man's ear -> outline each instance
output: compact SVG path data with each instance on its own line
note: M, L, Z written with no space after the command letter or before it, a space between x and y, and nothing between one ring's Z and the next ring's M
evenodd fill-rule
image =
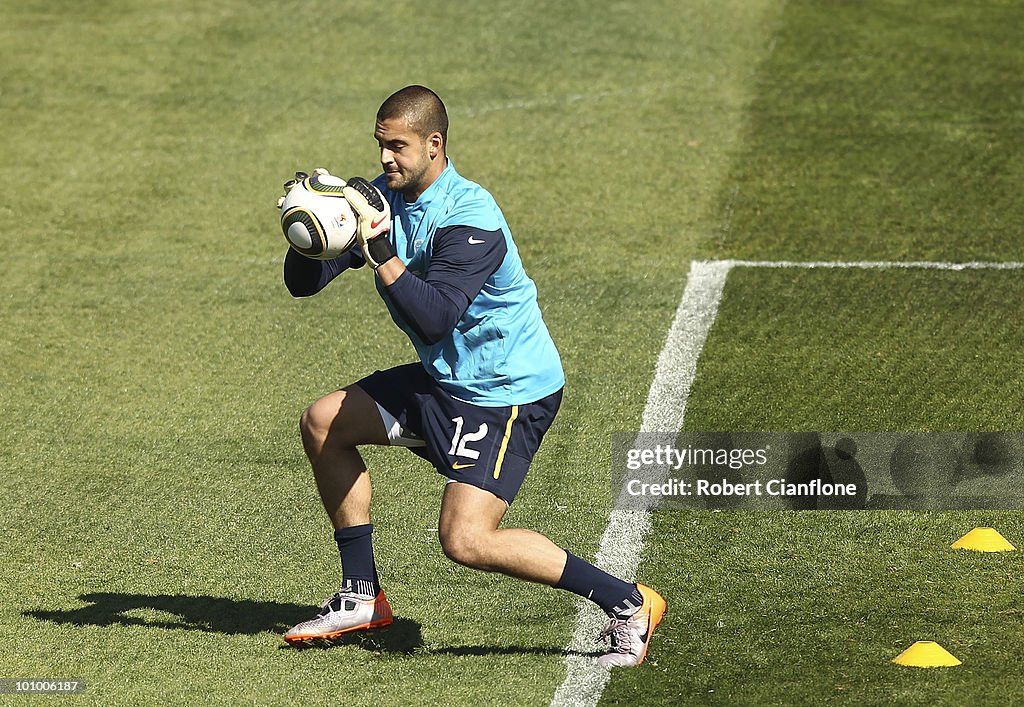
M435 158L440 155L444 147L444 140L440 132L433 132L428 138L428 153L431 159Z

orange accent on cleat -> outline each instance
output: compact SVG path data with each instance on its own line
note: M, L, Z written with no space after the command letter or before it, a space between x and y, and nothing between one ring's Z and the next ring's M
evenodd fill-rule
M651 588L645 585L637 583L637 587L644 599L644 603L640 610L642 614L646 610L650 617L647 638L644 644L643 653L640 658L641 664L646 655L648 647L655 628L660 624L664 616L667 612L667 602L660 594Z
M636 586L643 599L641 606L627 619L612 618L599 638L611 642L611 650L598 658L598 663L605 668L638 666L645 659L654 629L659 625L667 611L667 604L663 597L650 587L637 583Z
M310 620L299 624L287 632L283 638L289 644L312 644L316 642L325 642L329 644L331 640L354 631L375 629L387 627L393 623L393 616L391 608L382 590L374 597L358 595L347 590L337 593L324 602L318 615Z

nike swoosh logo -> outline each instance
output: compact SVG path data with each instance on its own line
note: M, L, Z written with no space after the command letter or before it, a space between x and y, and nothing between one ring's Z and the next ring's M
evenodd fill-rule
M377 228L385 219L386 221L386 217L382 216L380 218L375 221L371 221L370 228L372 229Z
M476 245L477 244L483 244L487 241L483 240L479 240L472 237L469 237L468 242L470 244Z
M475 464L471 464L453 463L451 468L454 470L458 470L468 468L475 466Z

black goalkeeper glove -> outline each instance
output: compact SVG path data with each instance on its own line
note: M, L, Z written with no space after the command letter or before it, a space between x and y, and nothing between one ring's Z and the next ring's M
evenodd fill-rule
M357 216L357 225L356 236L367 263L375 270L396 255L387 236L391 225L391 212L389 204L380 191L362 177L351 177L343 190L343 194Z

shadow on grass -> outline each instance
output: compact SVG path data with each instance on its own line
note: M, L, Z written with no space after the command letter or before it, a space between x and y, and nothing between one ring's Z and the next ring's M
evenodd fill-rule
M23 613L27 617L59 624L82 626L136 626L176 630L199 631L232 635L254 635L265 632L284 633L293 625L311 617L311 605L263 601L241 600L206 596L105 593L90 593L78 596L87 606L65 610L31 610ZM386 629L348 634L332 641L333 646L353 645L374 652L411 655L423 646L421 625L413 620L396 617L393 624ZM567 650L559 647L499 646L473 645L429 649L428 654L461 656L514 655L538 655L595 657L600 654ZM282 650L317 650L328 646L290 646L282 642Z
M33 610L24 612L25 616L55 623L82 626L138 626L176 630L190 630L235 635L254 635L265 632L283 633L295 624L311 617L314 608L309 605L231 599L205 596L104 593L91 593L78 596L87 606L68 610ZM410 654L423 644L419 623L408 619L396 619L390 630L353 637L342 642L381 652Z

